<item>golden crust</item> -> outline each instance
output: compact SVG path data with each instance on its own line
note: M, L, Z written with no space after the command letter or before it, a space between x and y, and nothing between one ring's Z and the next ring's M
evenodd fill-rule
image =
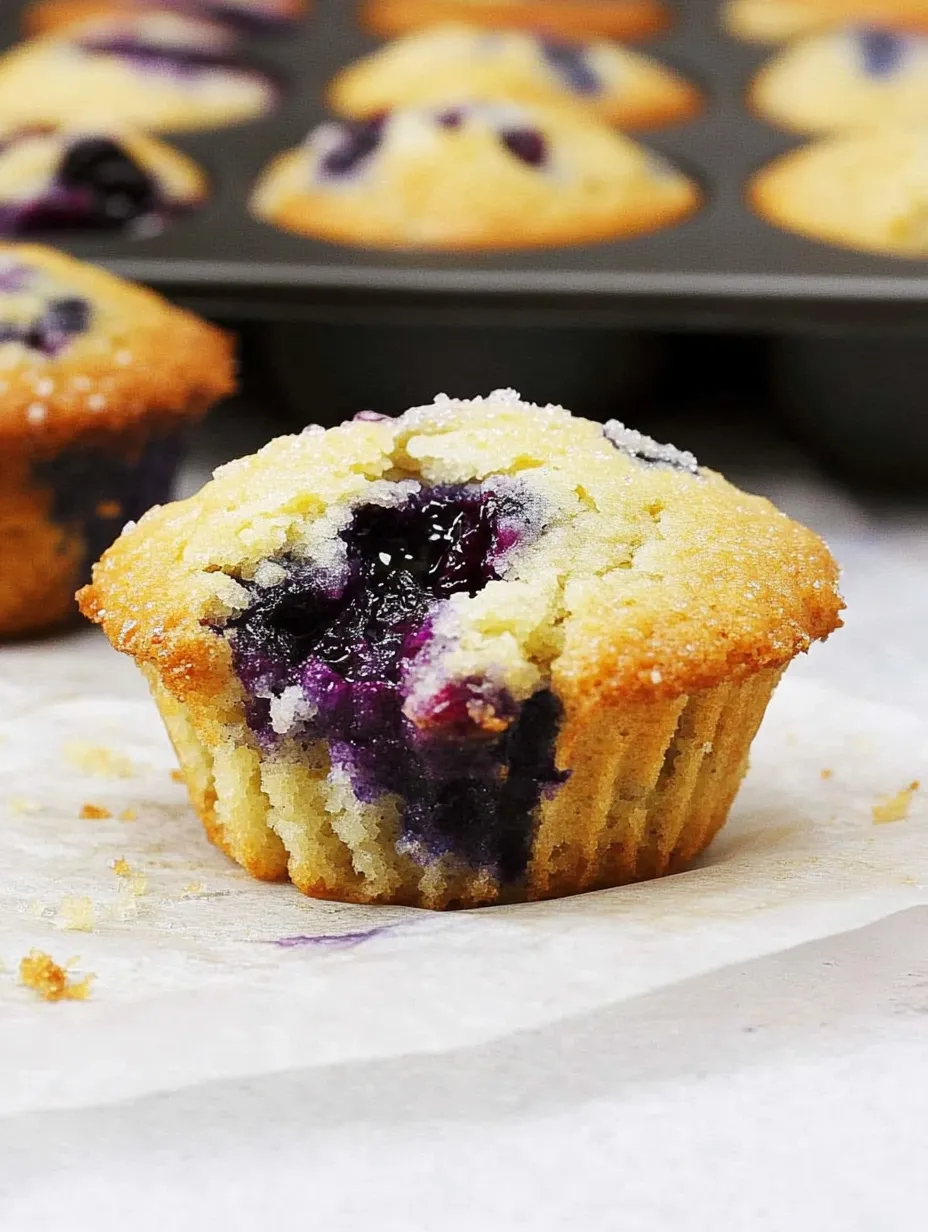
M928 231L924 222L928 205L928 183L924 176L925 159L928 154L928 126L916 128L840 134L793 150L762 169L750 183L747 194L750 205L759 216L774 225L809 238L847 248L903 258L928 257Z
M572 90L546 58L535 34L518 30L500 31L489 48L483 28L450 23L412 32L339 71L328 89L329 106L337 113L354 118L364 118L402 105L448 101L507 99L518 102L582 105L622 128L647 128L684 122L701 110L702 98L696 87L655 59L604 40L580 43L600 88L587 96Z
M631 40L648 38L666 29L670 23L670 11L660 0L365 0L361 9L361 23L375 34L388 37L442 21L464 21L490 27L524 27L564 36L600 36Z
M157 7L153 0L37 0L27 8L23 18L23 27L26 33L36 35L64 29L91 19L124 15L125 13ZM301 16L309 8L305 0L277 0L267 7L272 15L287 19ZM227 6L231 11L235 6L234 0L230 0ZM164 7L171 8L170 0Z
M339 242L377 247L458 250L494 250L583 243L630 236L671 226L697 210L700 192L692 181L598 119L576 107L499 102L465 104L461 123L451 128L440 123L441 105L406 106L389 114L382 142L365 171L335 184L316 173L331 147L332 126L317 128L307 145L278 156L264 173L253 195L252 209L261 218L286 229ZM532 130L546 144L545 166L531 165L505 147L500 133L506 128Z
M26 451L47 448L101 428L116 429L157 418L168 420L197 416L235 389L235 366L232 340L223 331L172 305L153 292L53 250L35 245L0 244L0 265L22 265L38 271L48 284L41 289L52 295L84 297L94 312L89 331L76 337L59 355L50 357L13 343L0 344L0 448Z
M724 13L723 23L731 34L748 41L779 42L818 31L860 23L889 26L895 29L928 30L928 10L923 0L728 0Z
M156 672L165 688L210 723L242 724L242 698L226 643L208 627L235 607L235 585L230 576L301 541L311 531L328 503L361 500L367 485L386 474L418 477L427 482L463 482L491 474L527 474L536 487L573 506L560 539L542 537L525 573L529 592L545 577L559 578L546 670L570 720L614 699L674 698L784 664L841 624L836 565L822 541L761 498L744 494L710 471L697 476L635 462L606 441L600 426L557 409L523 406L505 392L484 401L440 403L383 423L351 423L325 433L279 438L256 455L223 469L197 496L150 513L107 552L79 597L83 614L102 625L112 644ZM503 623L505 595L493 594ZM583 557L595 537L599 556Z

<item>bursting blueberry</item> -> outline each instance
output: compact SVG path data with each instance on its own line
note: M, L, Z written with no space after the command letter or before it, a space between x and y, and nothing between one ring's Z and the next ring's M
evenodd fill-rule
M558 73L565 85L575 93L588 96L599 93L602 87L599 78L592 68L584 48L573 44L550 39L541 39L540 43L543 56L549 65Z
M336 585L305 563L281 561L288 576L272 588L251 587L251 607L227 626L235 669L250 696L247 717L261 740L272 745L278 737L271 698L294 688L300 697L302 720L286 733L309 740L326 739L333 762L347 772L358 797L370 803L391 794L402 803L402 843L418 859L453 853L472 866L492 868L503 880L516 880L524 871L531 845L533 810L544 792L564 780L553 759L561 706L546 690L520 705L488 680L449 681L433 700L427 715L413 722L405 712L407 668L429 639L431 620L440 601L456 594L475 594L499 575L499 558L513 543L512 525L520 515L518 499L475 486L423 489L392 508L374 505L358 507L342 534L347 556L346 574Z
M526 164L532 167L539 167L545 162L547 152L545 140L542 134L535 129L527 128L514 128L501 131L500 138L509 152Z
M326 176L336 178L349 175L376 152L382 141L387 114L380 114L363 121L353 123L344 121L340 126L341 138L320 160L320 170Z
M865 74L875 78L881 78L891 76L900 69L907 53L908 43L905 37L884 29L871 28L859 31L857 36Z

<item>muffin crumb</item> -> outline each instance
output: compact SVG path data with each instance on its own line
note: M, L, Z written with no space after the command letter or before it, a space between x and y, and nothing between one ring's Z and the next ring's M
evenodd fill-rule
M89 802L85 802L82 806L79 815L80 819L97 820L108 819L112 817L112 813L106 807Z
M136 810L130 807L127 807L119 814L118 819L124 822L132 822L138 819Z
M56 914L55 922L57 927L64 931L74 931L93 932L95 925L95 908L92 898L85 896L68 896L62 899Z
M129 757L105 746L82 741L72 741L65 745L64 753L65 760L74 768L90 776L108 779L133 778L137 772Z
M34 949L19 962L20 983L36 992L41 999L50 1002L66 1000L85 1000L89 998L91 985L95 977L91 972L79 980L72 980L67 971L67 966L58 965L47 953Z
M834 775L834 771L829 768L823 768L820 773L821 780L830 780Z
M914 794L920 789L920 782L916 779L907 787L892 795L880 797L878 801L872 808L872 815L874 824L885 824L907 820Z
M147 877L132 867L124 857L120 857L112 862L111 867L116 876L126 881L128 890L134 897L142 897L147 891Z

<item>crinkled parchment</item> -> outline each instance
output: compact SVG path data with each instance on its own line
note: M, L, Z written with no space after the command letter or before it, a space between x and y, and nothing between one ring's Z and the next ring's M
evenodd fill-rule
M908 816L882 825L874 822L873 806L928 775L928 721L911 711L856 700L803 675L786 675L754 747L751 770L728 825L697 869L662 881L541 904L454 914L350 906L306 900L289 886L258 884L208 844L172 771L173 754L133 664L116 656L95 633L85 631L38 646L0 651L0 960L0 1116L33 1109L92 1105L227 1077L258 1075L349 1060L444 1051L567 1019L719 968L862 925L928 900L928 791L917 791L888 809ZM18 962L33 946L95 978L87 1001L48 1004L18 982Z

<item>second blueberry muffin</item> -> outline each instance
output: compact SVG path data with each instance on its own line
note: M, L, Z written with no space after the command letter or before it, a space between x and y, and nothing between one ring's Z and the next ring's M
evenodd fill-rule
M619 127L654 127L690 119L702 105L698 89L653 58L606 41L578 42L547 38L525 31L490 31L471 26L448 24L420 30L391 43L338 73L328 96L334 111L359 119L407 103L440 102L449 98L476 100L500 99L547 103L571 102L588 107Z
M634 235L674 225L698 208L700 191L689 178L598 119L575 108L509 103L449 102L445 105L404 107L366 121L322 124L303 145L275 159L253 193L252 208L259 216L282 228L322 239L386 248L492 249L580 243Z
M77 616L73 592L88 578L91 565L129 520L169 497L185 429L235 386L232 344L220 330L167 303L154 293L40 246L0 244L0 577L0 636L46 628Z
M548 897L655 876L682 867L708 844L724 821L746 767L749 746L779 677L790 660L840 623L835 564L817 536L698 465L696 458L613 423L602 426L499 390L487 399L437 401L393 419L365 412L349 425L275 440L256 455L223 467L195 498L150 513L106 554L81 598L82 608L145 672L179 756L192 799L212 839L257 877L291 879L304 892L318 897L448 907Z

